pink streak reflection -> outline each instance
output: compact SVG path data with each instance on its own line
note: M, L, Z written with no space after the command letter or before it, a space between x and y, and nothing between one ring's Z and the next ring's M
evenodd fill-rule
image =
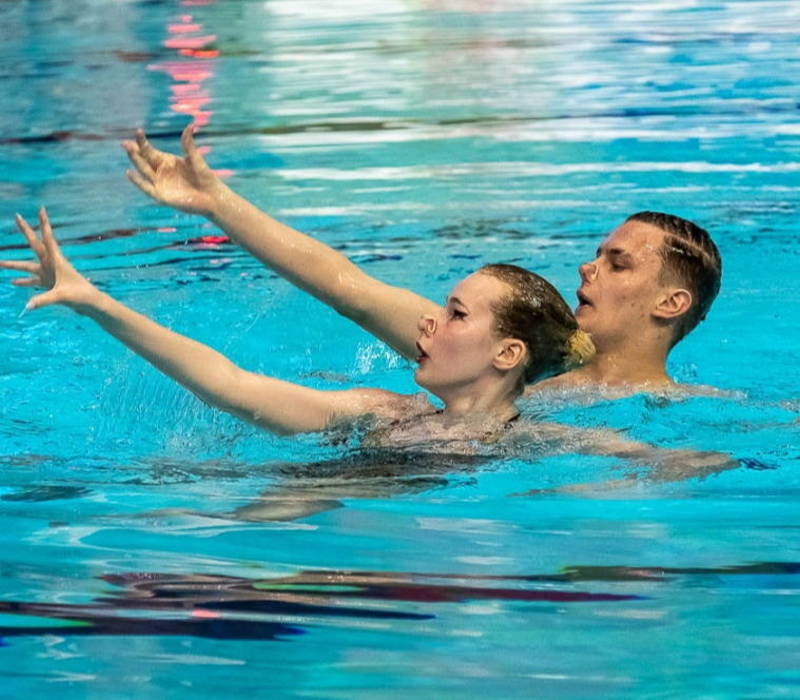
M191 116L196 130L209 124L213 111L208 107L212 99L208 90L203 87L203 83L214 76L214 61L219 55L219 51L212 47L217 38L215 34L204 34L204 25L195 21L192 14L184 13L177 16L166 28L169 35L162 43L164 47L175 51L176 55L175 60L168 60L148 65L149 70L165 72L173 81L170 87L170 110L176 113ZM214 248L229 241L227 236L221 235L202 236L194 242ZM216 0L182 0L181 5L185 7L211 4ZM214 170L221 177L227 177L234 174L233 170ZM210 147L206 146L199 149L204 155L210 151Z
M176 59L149 65L148 69L167 73L174 82L171 86L170 109L175 113L191 116L196 127L207 126L214 112L208 108L212 100L208 90L202 84L214 75L214 61L220 53L211 46L216 40L216 34L203 33L203 25L195 20L192 14L182 13L167 25L167 32L170 36L162 42L163 46L176 52ZM214 1L183 0L181 6L208 5Z

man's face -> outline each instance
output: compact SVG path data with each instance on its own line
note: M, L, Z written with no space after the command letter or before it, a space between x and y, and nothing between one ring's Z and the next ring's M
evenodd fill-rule
M644 327L653 321L651 315L664 288L660 281L662 262L660 251L665 236L662 230L650 224L631 220L616 229L602 242L595 259L580 266L581 285L577 293L579 303L575 315L581 329L591 334L598 349L607 351L634 340Z

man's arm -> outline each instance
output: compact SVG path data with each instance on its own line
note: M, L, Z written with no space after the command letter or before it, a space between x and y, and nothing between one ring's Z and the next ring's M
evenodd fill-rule
M606 428L585 428L555 423L533 423L525 432L530 444L542 447L546 453L573 453L621 458L627 466L644 467L648 480L667 482L680 481L691 478L702 478L740 466L738 460L725 453L687 449L661 448L651 444L628 439L617 431ZM593 489L618 488L633 484L639 476L631 475L619 480L568 485L554 490L561 492L579 492ZM550 490L535 489L528 494L546 492ZM516 439L524 438L521 433Z
M211 170L198 152L189 125L182 134L183 158L154 149L140 129L135 141L127 141L122 144L136 170L128 172L128 177L137 187L157 201L180 210L205 216L260 261L294 284L332 307L341 314L351 319L411 360L416 356L417 322L421 315L435 312L440 308L435 303L407 290L380 282L366 274L343 255L326 245L277 221L228 188Z
M125 306L99 290L77 271L63 255L51 230L46 211L40 210L41 239L20 216L17 224L39 261L0 261L0 267L26 273L29 277L15 280L16 285L45 287L46 291L30 299L25 310L60 304L92 319L105 330L168 376L177 381L207 403L267 430L281 434L320 431L338 422L369 414L395 415L404 397L380 390L358 389L342 391L320 391L243 370L213 349L164 327Z

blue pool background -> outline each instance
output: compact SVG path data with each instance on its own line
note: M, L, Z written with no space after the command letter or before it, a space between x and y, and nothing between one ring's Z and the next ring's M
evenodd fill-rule
M678 213L711 228L725 259L723 291L707 321L674 351L669 367L678 379L744 392L742 396L667 404L642 397L583 406L527 407L578 425L605 425L663 446L726 450L746 466L711 477L664 484L640 477L623 491L515 497L513 493L620 476L614 460L576 456L503 458L474 469L414 464L379 476L314 438L274 439L204 407L82 319L55 308L18 317L29 293L3 283L0 386L0 601L24 602L26 614L0 614L0 665L5 693L137 698L268 693L278 696L366 698L413 692L417 697L794 697L800 681L798 631L798 379L797 230L800 177L799 63L800 6L787 1L682 2L499 1L357 2L281 1L85 2L11 0L0 5L0 71L6 98L0 107L1 257L26 255L11 218L46 203L66 253L101 286L135 308L219 349L244 366L322 387L369 385L414 391L408 367L380 343L265 270L201 220L154 206L126 182L120 141L143 124L159 147L175 150L180 129L194 118L209 160L235 188L283 220L337 247L380 278L440 299L460 276L489 261L517 262L548 276L571 300L580 262L590 257L602 236L631 212L651 208ZM248 522L229 515L264 494L305 485L303 464L326 461L343 506L290 522ZM16 634L13 628L61 625L58 606L79 605L85 618L141 619L153 633L75 635L75 627ZM217 610L213 591L195 591L198 575L256 580L268 607ZM182 609L134 605L133 576L144 573L176 576L188 601ZM201 626L206 610L251 631L258 622L287 625L279 639L232 640ZM367 572L379 572L379 596L362 582ZM317 570L328 572L330 585L311 582Z

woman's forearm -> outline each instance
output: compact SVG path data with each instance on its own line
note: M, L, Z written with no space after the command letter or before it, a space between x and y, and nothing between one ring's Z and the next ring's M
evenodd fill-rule
M338 420L369 412L374 404L379 404L381 398L363 391L339 392L319 391L274 378L245 371L210 347L174 332L125 306L111 297L98 291L87 302L71 306L75 311L92 319L102 328L165 374L178 382L205 402L262 428L280 434L322 431Z
M343 312L353 302L348 296L348 290L355 290L362 281L363 272L346 257L329 246L278 221L230 189L226 187L219 190L214 199L215 204L206 217L228 234L232 239L260 261L296 285Z
M317 431L326 428L333 422L366 414L390 410L395 401L389 393L375 390L319 391L241 369L213 349L170 330L134 311L100 291L76 269L63 254L52 231L46 211L42 208L39 213L40 236L20 215L16 224L36 256L36 261L0 261L0 267L28 274L20 283L45 289L28 300L26 311L58 304L66 306L92 319L106 331L169 376L212 405L274 432L289 433Z
M437 304L407 290L387 285L367 275L346 257L329 246L276 220L225 186L215 192L208 218L257 259L297 286L334 308L339 313L353 320L409 358L416 356L417 320L421 315L438 310Z
M367 275L347 258L325 244L282 224L235 193L216 176L201 156L194 142L192 126L187 126L181 137L183 158L157 150L147 140L143 131L137 130L136 140L122 143L134 168L126 173L132 183L153 199L183 211L206 216L255 257L293 283L356 322L409 358L416 357L417 322L420 316L437 312L440 308L431 301L404 289L385 284Z
M174 332L99 291L88 303L71 306L75 311L94 320L100 327L164 373L177 381L205 401L220 408L229 410L226 388L239 368L218 352L198 342Z

